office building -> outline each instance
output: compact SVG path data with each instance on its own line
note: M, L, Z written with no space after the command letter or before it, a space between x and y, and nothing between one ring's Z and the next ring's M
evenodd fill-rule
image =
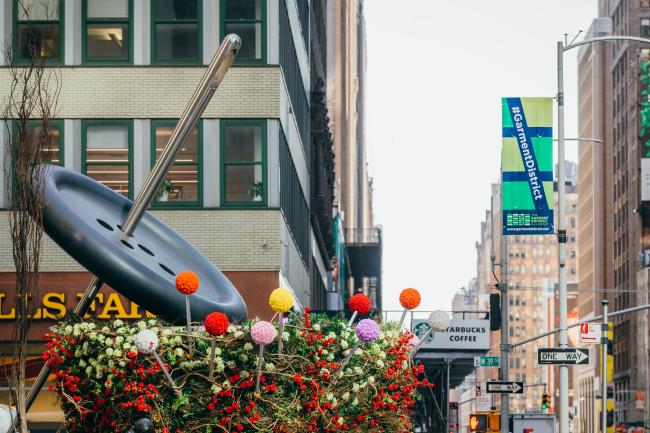
M586 47L579 52L579 74L580 134L603 140L603 144L581 143L579 164L586 169L579 188L587 194L581 198L580 224L584 229L580 242L588 254L582 258L586 271L580 285L581 290L592 289L581 298L581 314L600 314L600 300L606 297L610 303L610 312L648 303L649 278L648 274L650 243L650 214L643 180L647 175L647 124L643 105L648 103L643 82L643 64L650 59L650 48L629 40L611 43ZM622 428L648 420L648 408L636 410L637 391L646 392L649 380L648 355L648 322L646 313L631 313L613 318L613 372L615 408L614 419ZM598 0L598 17L592 27L595 34L600 21L611 23L611 34L650 38L650 3L644 0L611 2ZM589 383L589 373L580 379L589 402L580 416L581 425L593 425L592 400L596 395L588 390L595 389L601 393L594 383Z

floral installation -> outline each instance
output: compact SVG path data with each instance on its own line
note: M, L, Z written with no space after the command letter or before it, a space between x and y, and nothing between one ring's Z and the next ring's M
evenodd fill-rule
M399 299L400 303L405 310L410 310L414 309L418 307L421 301L421 296L418 290L411 288L405 288L400 294Z
M289 290L282 288L277 288L271 292L269 299L269 305L275 312L280 313L286 313L292 309L294 303L294 299L292 294Z
M284 314L288 313L293 308L294 300L292 293L288 290L284 288L277 288L271 292L269 299L269 305L273 311L277 313L279 326L278 333L282 336L284 333ZM283 338L278 339L278 353L281 353L283 348Z
M348 307L353 313L347 326L351 326L358 315L365 315L369 313L371 309L371 302L368 296L360 293L353 295L348 302Z
M193 294L198 290L200 283L199 277L193 271L183 271L176 276L175 285L178 292L185 295L186 313L186 331L189 335L191 332L191 325L192 321L191 318L190 295ZM190 340L190 352L193 352L194 348Z
M65 414L66 432L123 432L129 430L138 419L149 418L160 433L201 432L267 432L280 433L325 432L392 432L405 433L412 430L410 415L418 395L417 388L431 386L422 376L424 366L413 366L410 355L411 332L399 330L395 323L383 324L360 322L356 330L348 327L346 321L313 314L307 310L301 319L291 313L284 335L276 338L276 323L248 321L240 325L230 324L223 335L214 340L213 335L197 327L190 336L183 327L171 328L154 319L130 323L121 322L67 321L51 328L43 357L52 368L53 378L50 388L56 391ZM258 358L254 354L254 344L276 348L279 337L285 340L285 350L282 354L270 349L261 361L260 392L255 392L255 376ZM216 341L214 356L214 377L208 376L212 341ZM162 375L168 371L181 393ZM154 352L161 360L162 367L155 361ZM218 320L219 332L223 329L223 320ZM342 360L349 356L349 362L342 367ZM334 380L341 372L345 380ZM364 345L351 351L363 339ZM194 353L190 354L191 340L194 344Z
M345 367L346 367L350 360L356 353L362 343L369 343L375 341L381 332L378 324L373 319L362 319L357 325L355 329L355 333L358 339L357 341L348 354L343 360L340 366L338 373L339 378L343 376Z
M407 311L412 310L416 308L420 305L421 300L421 296L418 290L413 288L407 288L401 291L399 298L400 303L404 309L399 323L400 328L402 327Z
M272 323L264 321L258 321L251 328L251 337L253 342L259 346L259 350L256 375L256 383L255 392L259 394L260 388L261 377L264 358L264 350L265 346L271 344L275 339L278 333Z
M204 320L204 326L207 333L212 337L211 342L209 368L209 377L212 381L214 374L214 366L216 355L216 339L226 334L230 324L228 317L224 314L220 312L214 312L207 315Z

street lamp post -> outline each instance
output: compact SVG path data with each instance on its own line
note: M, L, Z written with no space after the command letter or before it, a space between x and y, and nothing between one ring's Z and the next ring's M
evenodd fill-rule
M563 70L563 55L567 51L580 46L603 41L630 41L650 44L650 39L628 36L600 36L565 45L562 41L557 41L557 71L558 89L557 93L558 115L558 226L558 254L559 266L558 273L559 295L559 346L565 349L568 345L567 328L567 302L566 261L566 213L565 202L566 198L565 179L564 95ZM559 433L569 433L568 402L568 365L560 365L559 410Z
M608 354L608 339L609 335L608 320L608 299L604 299L601 301L603 313L603 320L601 340L601 378L600 382L601 386L601 433L607 433L607 401L608 395L607 374L608 368L607 364Z

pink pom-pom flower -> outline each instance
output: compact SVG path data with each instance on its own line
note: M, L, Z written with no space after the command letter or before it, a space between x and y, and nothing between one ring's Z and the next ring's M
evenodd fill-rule
M379 326L374 320L370 319L362 319L356 326L355 332L360 341L367 342L371 342L375 340L379 336L380 330Z
M420 341L419 337L416 335L412 335L408 341L408 344L409 350L413 350L418 344Z
M251 326L251 336L254 343L258 345L268 345L273 342L277 335L277 331L274 326L270 323L266 321L260 321Z

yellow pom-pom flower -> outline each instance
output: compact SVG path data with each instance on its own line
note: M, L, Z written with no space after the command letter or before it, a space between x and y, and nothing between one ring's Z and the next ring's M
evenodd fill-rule
M294 303L294 299L292 294L289 290L282 288L276 288L271 294L269 300L269 304L273 311L280 313L286 313L292 308Z

